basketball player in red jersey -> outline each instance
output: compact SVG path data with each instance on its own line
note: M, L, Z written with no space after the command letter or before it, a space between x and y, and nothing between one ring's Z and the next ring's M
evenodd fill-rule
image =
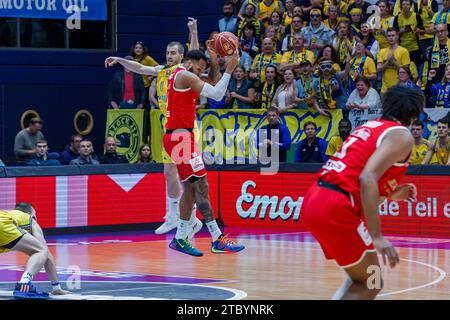
M387 259L392 268L400 261L398 253L391 243L382 236L378 212L378 206L384 199L416 201L417 191L413 184L398 184L399 179L404 175L408 166L408 160L414 144L414 140L408 128L419 116L423 109L425 101L423 94L413 89L397 85L389 89L384 96L382 117L362 125L349 135L341 147L320 170L318 177L305 196L301 211L301 221L319 242L327 258L335 260L340 267L344 269L347 279L332 299L374 299L383 287L377 251L381 254L384 265ZM379 277L377 282L372 276L375 271Z
M145 66L136 61L131 61L118 57L109 57L105 59L105 68L118 63L122 65L126 68L138 74L155 76L157 77L156 86L159 107L165 118L167 103L167 86L168 78L173 69L183 62L184 48L182 44L175 41L168 44L166 50L166 65L153 67ZM162 157L164 168L164 174L166 182L166 193L168 208L164 223L155 230L155 234L164 234L176 228L179 217L179 200L181 192L181 187L177 172L176 167L164 151ZM214 84L220 79L220 73L216 55L210 44L207 42L210 59L210 70L208 76L208 81ZM193 18L189 17L188 25L190 36L190 44L191 49L199 49L199 43L197 29L197 20ZM193 238L195 234L202 228L203 224L196 216L196 208L194 204L192 212L190 224L192 229L189 234L189 238ZM165 119L162 119L163 125L165 124Z
M214 217L209 198L209 189L206 176L207 173L201 155L194 138L193 130L196 117L196 103L200 95L220 101L226 93L229 80L233 71L239 62L239 55L237 51L229 60L225 72L222 77L214 86L201 80L200 76L207 67L207 58L201 50L192 50L187 53L185 64L175 69L169 77L167 93L168 104L166 117L167 121L163 144L165 150L177 166L177 170L184 187L184 191L180 200L180 216L175 237L170 244L170 248L195 256L203 256L202 252L192 246L187 237L189 221L193 204L196 203L198 209L203 216L213 241L211 251L215 253L235 253L244 249L243 245L238 244L231 240L221 232Z

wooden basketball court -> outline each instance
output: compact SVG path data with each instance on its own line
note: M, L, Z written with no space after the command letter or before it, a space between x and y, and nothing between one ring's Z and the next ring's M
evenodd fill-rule
M49 247L55 257L63 288L70 287L74 294L63 299L248 299L252 300L271 299L330 299L343 280L343 273L334 262L325 260L319 245L308 232L282 232L271 230L249 230L229 228L225 231L246 245L246 249L238 254L217 255L210 252L210 236L204 228L196 237L194 244L205 253L203 257L195 258L172 250L167 246L174 235L156 236L152 231L101 233L97 234L56 236L48 237ZM400 251L401 263L394 269L383 268L385 287L377 299L449 299L450 281L446 275L450 270L450 239L436 239L388 236ZM10 298L14 284L20 277L26 257L19 253L1 254L0 277L0 298ZM34 279L43 290L51 289L46 276L44 272Z

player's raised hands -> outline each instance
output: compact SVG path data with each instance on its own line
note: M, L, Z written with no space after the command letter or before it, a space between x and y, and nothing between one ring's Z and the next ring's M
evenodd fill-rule
M240 57L239 52L240 51L236 50L233 55L225 57L225 58L227 62L227 67L226 71L230 73L232 73L240 61Z
M118 63L121 58L119 57L115 57L111 56L111 57L106 58L104 64L105 62L105 67L110 67Z
M188 17L188 21L187 25L190 32L192 33L197 32L197 19L196 19L192 17Z
M215 44L214 40L207 40L206 42L207 50L209 54L211 61L211 63L217 62L217 57L218 57L217 53L215 49Z

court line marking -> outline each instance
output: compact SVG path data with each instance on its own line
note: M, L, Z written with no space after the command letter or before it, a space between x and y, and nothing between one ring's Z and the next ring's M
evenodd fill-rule
M212 288L231 292L235 295L234 296L230 298L224 300L239 300L243 299L247 297L247 293L244 291L237 289L225 287L212 286L208 285L190 284L185 284L157 282L129 282L123 281L123 283L136 283L159 284L163 284L159 286L149 287L140 287L143 288L151 288L149 289L157 288L162 288L172 286L190 286L206 288ZM117 289L97 291L90 291L91 293L94 292L112 292L130 290L135 290L131 288L126 288L128 289ZM91 282L97 282L95 281L88 281ZM103 281L101 282L105 282L107 281Z
M446 238L426 238L422 237L416 238L417 237L394 236L387 236L395 245L399 247L408 246L412 247L416 245L431 245L446 244L450 242L450 239ZM93 243L89 243L89 241L82 242L66 243L52 243L48 245L55 246L67 246L96 245L102 245L124 243L136 243L132 240L123 240L115 241L114 240L100 241ZM275 233L257 234L251 234L253 235L245 234L234 238L238 239L264 240L266 239L259 239L259 237L270 236L277 236L301 234L310 233L309 231L300 231L296 232ZM168 241L170 239L161 239L157 240L151 240L137 241L141 243L151 242L155 243ZM290 240L270 240L273 241L277 241L279 242L286 241L293 242ZM426 241L427 239L434 240L441 240L436 242L430 241ZM441 249L443 248L429 248L429 250ZM195 238L198 240L202 240L202 238L208 238L205 236L201 238ZM422 241L413 241L417 239ZM310 243L309 241L304 243ZM426 247L421 249L427 249Z
M135 241L131 239L126 240L120 240L114 242L110 240L100 241L95 241L91 243L90 241L66 242L51 242L47 244L50 246L79 246L84 245L82 246L89 245L99 245L122 244L133 243L140 242L138 243L145 242L155 242L170 241L171 239L146 240L140 241ZM245 234L241 236L237 236L232 238L245 238L262 236L279 235L288 235L297 234L310 233L307 231L301 231L297 232L278 233L264 234L257 234L251 235ZM206 238L209 236L205 235L205 236L201 238ZM195 239L201 239L200 237Z
M280 233L276 233L260 234L248 235L250 234L245 234L241 236L237 236L236 238L244 238L256 236L263 236L280 235L286 235L299 234L310 233L307 231L300 231L298 232L294 232Z
M142 276L143 277L147 276L168 277L193 279L200 280L198 279L206 280L210 280L203 283L218 283L216 282L225 283L237 283L241 280L233 279L223 279L203 277L201 278L192 276L174 275L149 274L135 272L113 271L85 269L84 268L80 271L85 271L95 273L103 273L103 274L107 273L128 274L131 276L138 277ZM20 269L21 272L24 271L24 266L1 264L0 270ZM63 271L70 269L67 267L56 266L57 270L58 275L62 273L60 272L58 274L58 271ZM89 275L82 274L81 276L90 277L107 277L105 276L95 274ZM38 273L45 273L44 267ZM93 280L87 280L82 282L95 281ZM65 270L58 270L58 268L63 269ZM119 282L118 280L113 282ZM112 279L117 279L116 277ZM142 283L147 283L146 281ZM154 281L150 283L155 283ZM17 270L10 270L15 271Z
M237 289L225 287L212 286L208 285L191 284L187 284L156 282L123 281L82 281L81 284L84 282L95 283L126 283L151 284L164 284L162 285L153 287L149 286L141 288L147 288L151 289L156 288L160 288L172 286L191 286L205 288L212 288L226 291L230 292L234 294L234 296L224 300L242 300L248 296L247 292ZM66 300L74 300L70 298L75 298L79 299L88 298L105 300L109 300L112 298L115 300L135 299L156 300L173 300L175 299L155 298L150 298L127 296L119 297L121 296L97 295L87 295L74 293L70 295L64 296L51 296L51 299ZM124 289L120 289L87 291L86 293L103 292L112 292L130 290L135 290L139 288L126 288ZM0 290L0 295L7 296L12 296L12 291ZM16 282L0 282L0 284L7 284L14 283ZM37 281L33 283L45 283L45 281Z
M24 268L24 266L12 265L1 264L4 266L0 266L0 270L16 269L17 268Z
M401 290L379 294L378 297L387 296L391 295L404 293L407 292L424 288L430 286L434 285L442 281L446 276L446 272L440 268L436 266L422 262L414 260L406 259L401 258L400 260L406 261L419 264L433 269L439 272L439 277L434 280L431 282L419 286L408 288Z

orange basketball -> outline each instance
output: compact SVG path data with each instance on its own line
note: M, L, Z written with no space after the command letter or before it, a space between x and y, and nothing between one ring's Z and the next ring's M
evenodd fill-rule
M237 50L239 43L237 36L230 32L223 32L218 34L214 37L215 41L214 46L216 51L219 56L229 56L233 55L236 50Z

